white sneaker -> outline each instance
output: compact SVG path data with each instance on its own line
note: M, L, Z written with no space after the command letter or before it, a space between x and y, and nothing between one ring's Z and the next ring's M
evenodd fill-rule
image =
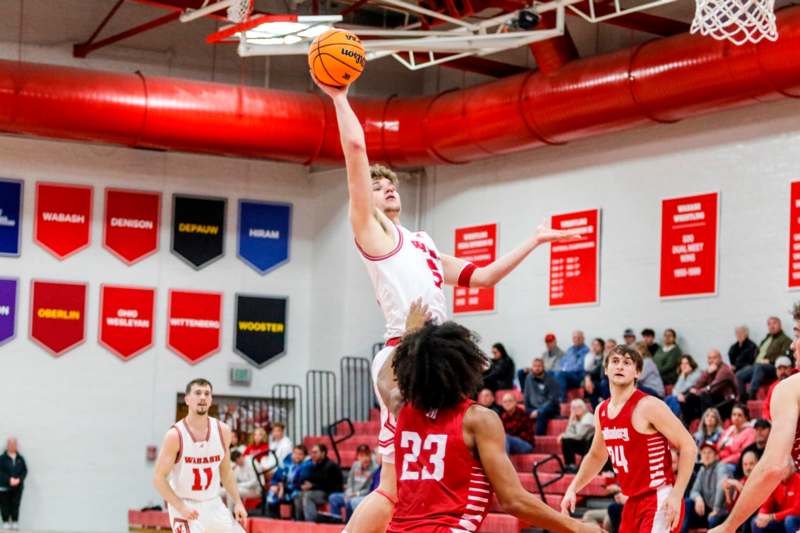
M11 523L9 522L3 522L2 525L2 529L5 530L9 530L11 527Z
M14 531L17 531L18 529L18 523L16 522L11 522L10 529Z

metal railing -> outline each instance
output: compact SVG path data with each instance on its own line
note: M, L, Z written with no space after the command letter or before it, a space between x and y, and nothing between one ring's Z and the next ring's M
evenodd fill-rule
M370 410L374 403L370 360L358 357L343 357L340 362L341 396L341 416L350 420L363 421L368 420Z
M306 420L305 435L323 435L327 429L338 417L338 393L335 373L331 371L317 370L309 370L306 374Z
M533 474L537 489L542 499L546 504L545 488L561 480L565 475L565 467L563 462L559 456L551 454L544 459L533 464ZM560 473L554 478L546 482L542 482L539 476L539 468L548 463L555 460L558 464Z
M338 449L338 445L355 435L355 429L352 421L348 418L345 418L338 420L327 427L327 435L330 441L332 450L336 458L336 463L341 465L341 457ZM347 424L347 433L337 438L336 435L337 429L340 424Z
M304 430L303 391L299 385L278 383L273 385L272 390L272 397L277 400L284 402L288 409L282 412L284 416L278 419L286 425L286 433L294 443L300 443L305 435Z

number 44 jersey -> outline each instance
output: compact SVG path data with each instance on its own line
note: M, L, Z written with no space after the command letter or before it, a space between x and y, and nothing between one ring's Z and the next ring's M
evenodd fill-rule
M451 409L426 413L407 404L400 410L395 438L398 501L387 533L396 533L414 531L421 533L470 533L478 530L489 509L492 497L492 489L479 461L475 459L464 442L462 424L465 413L474 402L465 400Z

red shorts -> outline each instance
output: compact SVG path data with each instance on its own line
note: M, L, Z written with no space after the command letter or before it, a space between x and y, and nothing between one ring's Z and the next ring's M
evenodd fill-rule
M669 485L660 487L657 491L650 492L628 499L623 508L619 533L670 533L663 508L663 504L673 488ZM681 503L681 516L677 526L672 532L680 531L684 516L683 497Z

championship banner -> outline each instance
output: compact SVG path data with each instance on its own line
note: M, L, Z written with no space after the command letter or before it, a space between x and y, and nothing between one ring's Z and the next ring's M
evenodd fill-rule
M790 235L789 250L789 288L793 289L800 287L800 181L791 183L790 191L790 218L789 231Z
M260 368L285 352L287 301L287 297L267 297L252 295L236 294L235 342L234 350L252 364Z
M598 304L599 299L600 222L601 218L599 208L572 213L553 215L551 223L553 229L568 230L579 230L581 238L567 242L555 242L550 245L549 307Z
M31 306L30 335L33 341L37 343L54 356L59 356L83 342L85 338L85 316L87 287L86 283L50 282L33 280L31 286Z
M159 238L161 193L114 189L105 189L105 205L103 246L126 264L131 265L156 252L158 248Z
M20 238L21 214L23 187L23 181L0 179L0 256L20 256Z
M0 278L0 345L4 344L14 339L16 335L16 313L18 297L18 289L19 283L17 279L4 278Z
M152 346L154 335L155 289L101 285L100 308L99 343L117 356L126 361L145 351Z
M89 246L90 238L93 188L89 186L65 185L39 182L36 186L35 217L34 238L37 243L56 257L61 260Z
M263 275L288 261L289 253L292 204L239 200L238 236L238 247L237 254L239 258L259 273Z
M455 229L455 257L474 263L478 267L484 266L494 261L496 256L497 223ZM480 312L490 312L495 310L495 292L494 287L484 288L476 288L454 287L453 314Z
M227 199L221 198L202 197L174 194L173 202L172 252L196 269L201 269L224 255L225 220Z
M718 192L679 198L662 200L660 279L660 298L668 298L707 295L715 295L717 287L717 253L719 196Z
M208 357L219 350L221 334L222 293L197 292L191 291L170 290L169 294L168 315L168 330L167 341L168 347L191 364L195 364Z

